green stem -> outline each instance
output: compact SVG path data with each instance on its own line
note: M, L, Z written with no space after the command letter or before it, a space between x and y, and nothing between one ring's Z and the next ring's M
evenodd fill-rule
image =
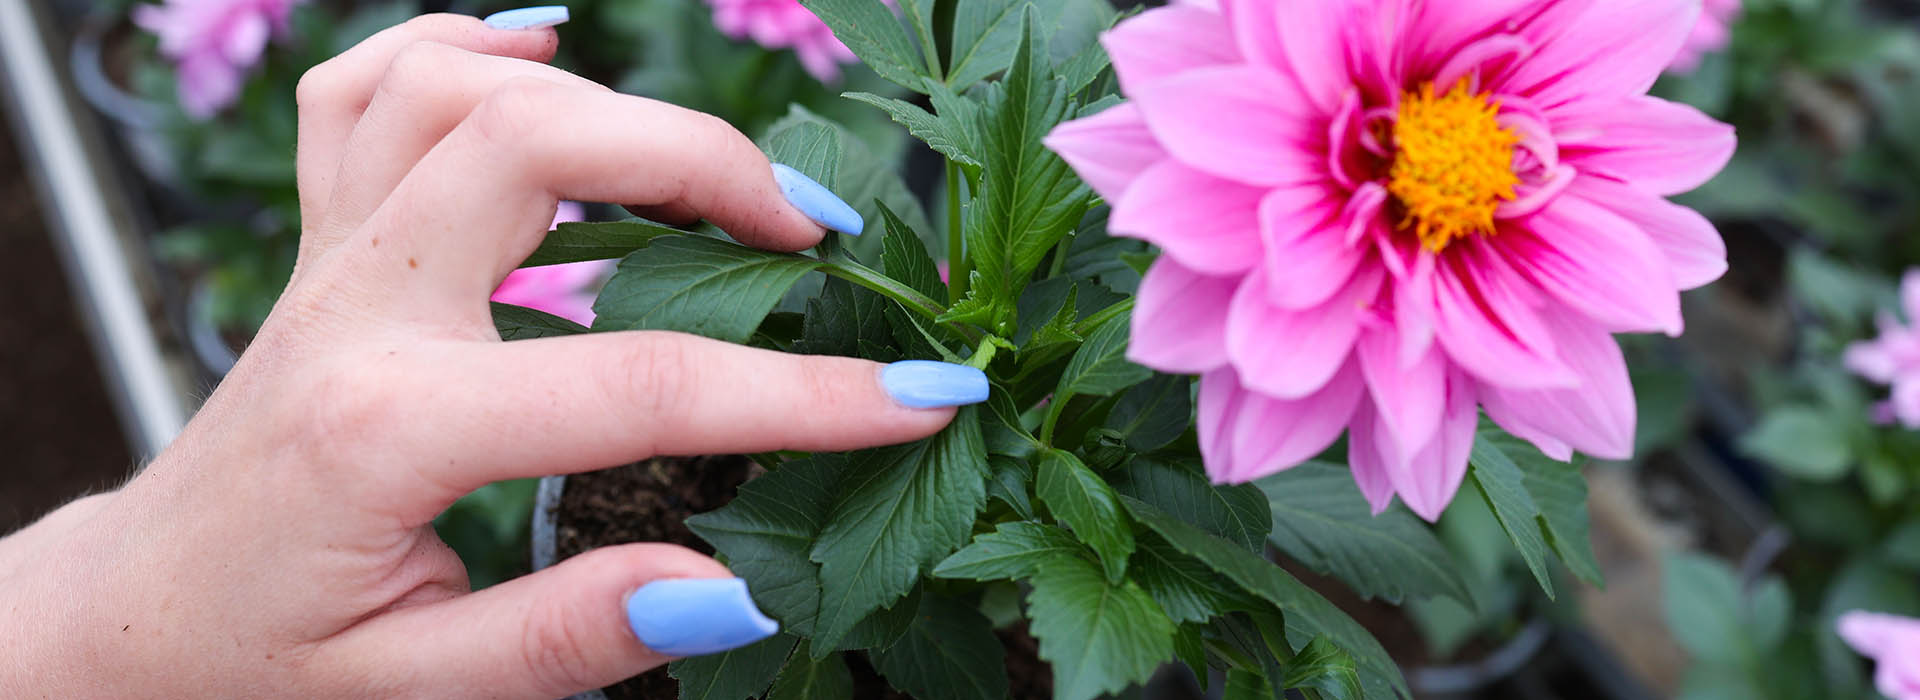
M1062 239L1055 250L1048 278L1060 276L1064 271L1064 267L1069 253L1069 249L1074 236L1070 233Z
M998 345L991 336L980 341L975 353L966 361L966 365L984 371L993 360L998 351Z
M963 176L959 164L949 159L947 163L946 181L947 191L949 288L949 300L956 303L966 297L971 269L971 261L965 254L963 240L960 188Z
M901 303L908 310L936 319L947 311L941 304L910 287L881 273L849 259L821 261L821 270L828 274L859 285ZM979 331L967 326L949 323L948 325L970 341L978 342L982 336Z
M1045 418L1042 425L1040 440L1045 445L1052 446L1053 437L1056 425L1061 417L1067 405L1075 395L1070 392L1055 393L1052 398Z

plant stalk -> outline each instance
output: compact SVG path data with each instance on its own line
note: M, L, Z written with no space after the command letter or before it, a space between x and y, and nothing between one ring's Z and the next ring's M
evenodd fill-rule
M959 164L948 158L946 172L948 233L949 294L950 302L957 303L967 295L972 263L965 253L962 226L960 187L963 177Z

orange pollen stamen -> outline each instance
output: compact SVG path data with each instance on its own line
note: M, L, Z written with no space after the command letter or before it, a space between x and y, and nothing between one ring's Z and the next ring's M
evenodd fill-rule
M1414 231L1425 247L1437 254L1452 241L1473 233L1494 234L1494 215L1501 201L1513 201L1519 180L1512 170L1513 150L1520 136L1498 123L1499 104L1490 99L1490 93L1473 94L1464 79L1443 95L1436 96L1431 82L1404 94L1392 131L1395 153L1389 172L1388 189L1405 213L1399 229Z

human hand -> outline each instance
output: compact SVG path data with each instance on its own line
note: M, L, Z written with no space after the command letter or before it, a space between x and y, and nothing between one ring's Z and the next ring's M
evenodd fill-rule
M304 227L295 277L251 348L174 443L120 491L81 499L0 543L0 695L73 697L460 696L551 698L615 682L680 656L749 643L771 631L723 565L684 548L650 543L604 548L481 592L470 592L462 563L434 534L430 521L458 497L493 481L596 469L658 455L853 449L920 439L951 420L953 405L985 398L985 375L946 364L918 373L845 358L791 356L676 334L628 331L501 344L491 322L487 295L540 241L559 198L633 204L664 220L707 219L752 246L797 251L819 242L831 194L777 177L753 143L718 119L653 101L622 95L543 64L558 43L551 29L497 30L470 18L438 14L387 30L310 72L301 82L298 172ZM630 620L624 602L638 589L646 592Z

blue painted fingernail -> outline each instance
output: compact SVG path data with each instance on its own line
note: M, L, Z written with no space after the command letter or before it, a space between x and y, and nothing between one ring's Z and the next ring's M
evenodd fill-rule
M745 580L737 578L722 579L664 579L648 583L629 596L624 605L630 627L638 639L650 649L663 655L687 657L716 653L752 644L778 632L779 624L762 613L751 600Z
M527 30L551 27L568 22L570 18L569 9L565 6L554 5L529 7L499 12L488 16L483 21L492 28L504 30Z
M933 408L976 404L988 400L989 384L986 376L981 370L966 366L934 361L908 360L888 365L881 370L881 380L884 388L896 401L910 408Z
M792 167L777 163L772 166L775 178L787 200L803 214L816 223L828 229L856 236L864 231L864 219L854 208L816 181Z

